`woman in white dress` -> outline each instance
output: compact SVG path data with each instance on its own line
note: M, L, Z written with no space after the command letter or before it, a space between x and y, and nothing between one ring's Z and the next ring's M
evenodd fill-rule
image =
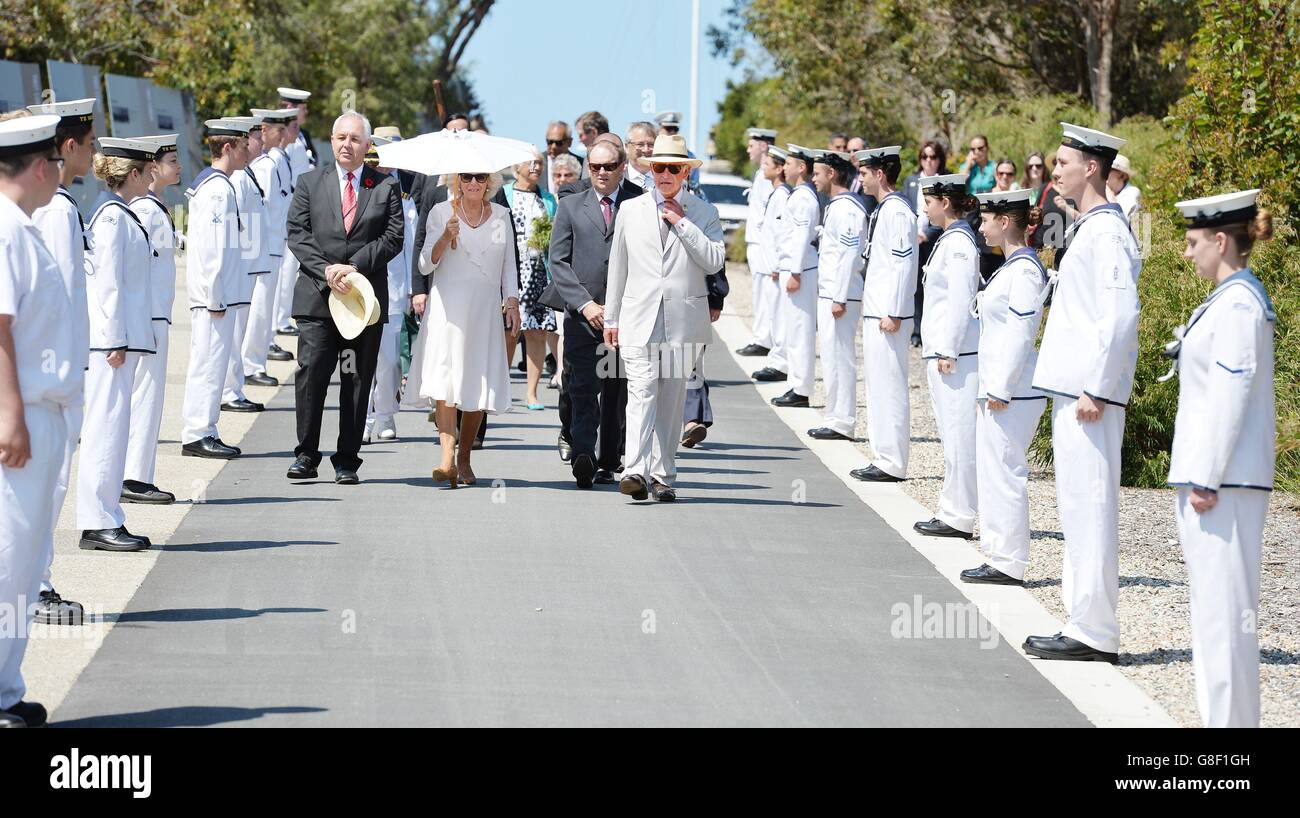
M500 178L493 174L460 174L450 177L450 200L435 205L429 214L419 260L421 273L430 277L423 322L415 344L407 392L433 402L442 451L441 464L431 472L435 481L447 480L450 488L477 482L470 466L471 445L485 412L496 414L510 410L510 383L501 320L504 312L505 329L513 335L519 332L517 265L509 210L490 201ZM457 451L456 411L462 411L459 439L467 443Z

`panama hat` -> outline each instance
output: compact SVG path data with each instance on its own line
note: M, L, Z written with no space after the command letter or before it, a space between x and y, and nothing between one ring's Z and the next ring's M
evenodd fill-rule
M684 164L694 168L702 165L703 161L689 155L685 140L679 135L662 134L656 137L652 155L641 160L643 163Z
M342 295L331 289L328 299L328 304L331 315L341 335L348 340L356 338L366 327L374 324L379 320L380 307L369 280L358 272L351 272L343 279L352 287L347 293Z

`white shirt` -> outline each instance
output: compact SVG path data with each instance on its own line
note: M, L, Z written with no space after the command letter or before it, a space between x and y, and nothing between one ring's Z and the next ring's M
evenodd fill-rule
M35 211L31 218L47 248L57 261L73 307L71 320L79 356L74 363L74 372L83 373L87 366L89 343L89 325L87 301L87 264L90 256L86 252L88 241L77 204L65 187L60 186L49 204ZM79 383L82 376L78 374Z
M768 199L776 187L765 177L761 167L755 173L751 186L747 192L747 215L745 236L747 244L760 243L763 224L763 217Z
M1047 293L1046 272L1031 249L1026 248L1017 251L993 273L984 289L977 297L979 338L978 349L978 399L992 398L1003 402L1046 397L1031 388L1037 358L1035 343L1042 317L1042 306ZM928 315L928 303L923 319Z
M978 322L970 313L980 283L979 252L974 233L963 219L958 219L940 235L926 264L924 282L924 308L921 321L922 357L955 359L960 356L976 354L980 340Z
M860 244L867 220L865 206L857 196L846 192L833 197L827 207L819 243L817 276L819 297L840 304L862 301L863 280L860 274L862 263Z
M354 198L354 202L359 201L360 183L360 178L364 164L351 171L347 171L340 165L336 163L335 166L338 177L339 183L341 202L346 202L345 188L349 183L347 179L348 172L352 174L351 185L353 189Z
M902 320L914 317L914 301L917 271L917 219L901 192L895 191L882 198L870 218L868 230L862 318L877 320L886 317Z
M165 321L169 324L175 294L176 270L175 250L177 245L175 228L166 205L151 192L131 200L129 207L138 216L148 232L151 246L156 250L150 269L151 303L151 316L154 321Z
M812 242L816 236L816 230L821 221L821 206L815 189L809 181L793 188L786 203L782 218L784 226L784 236L777 245L778 257L778 268L783 283L792 275L814 273L817 269L818 253Z

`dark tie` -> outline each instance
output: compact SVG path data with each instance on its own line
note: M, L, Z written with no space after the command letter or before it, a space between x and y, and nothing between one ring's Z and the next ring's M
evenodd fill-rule
M600 199L606 230L608 230L612 220L612 198L605 196Z
M353 186L354 172L348 172L346 176L346 185L342 201L342 206L343 224L346 232L350 231L355 216L356 202L356 193Z

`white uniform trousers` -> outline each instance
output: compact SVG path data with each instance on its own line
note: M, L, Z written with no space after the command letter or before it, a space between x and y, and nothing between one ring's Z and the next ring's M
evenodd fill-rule
M670 345L652 339L650 346L618 348L626 372L628 393L626 411L625 456L625 476L636 474L671 486L676 476L675 458L681 436L688 382L705 347L701 344ZM650 338L663 339L663 315L661 307L657 325Z
M967 355L956 358L954 372L945 375L938 372L938 359L927 360L927 378L932 400L932 406L943 451L945 468L937 515L939 520L960 531L974 533L977 503L976 442L976 423L978 387L978 355Z
M815 272L803 274L800 288L793 294L781 288L786 318L784 328L786 341L785 354L788 365L788 377L787 386L800 396L811 397L814 388L817 347L817 285Z
M906 477L910 439L910 398L908 382L908 358L913 319L903 319L897 332L887 333L879 328L879 319L870 318L863 321L864 380L866 385L868 410L868 435L875 454L872 463L882 471L900 479Z
M831 313L833 302L828 298L819 298L817 302L818 335L823 381L826 393L826 403L823 413L825 427L847 436L853 436L856 420L856 382L857 378L855 336L857 325L855 310L849 309L837 320Z
M222 393L228 365L234 328L234 310L229 310L219 317L202 308L191 309L191 344L182 414L183 418L182 444L198 441L209 436L216 437Z
M10 708L22 699L27 691L20 671L27 644L31 606L37 602L41 576L48 566L47 543L52 543L53 525L59 508L54 505L57 484L67 445L67 410L54 405L26 404L24 410L32 457L22 468L0 467L0 606L4 606L13 632L0 634L0 709Z
M786 328L788 321L789 303L779 282L768 277L768 283L763 286L770 302L771 328L772 343L766 361L766 366L784 373L789 373L789 364L787 351Z
M152 322L157 353L142 357L137 368L131 396L131 416L124 479L154 484L157 447L164 406L170 325L166 321L156 320Z
M399 410L397 394L400 387L401 375L399 352L400 331L405 317L399 313L392 313L383 327L370 399L370 405L365 428L367 436L375 429L393 428L394 416Z
M52 515L45 552L45 562L40 589L43 592L53 590L51 573L54 544L54 534L57 528L57 523L69 489L72 460L78 446L83 422L84 405L66 406L62 411L66 428L66 443L63 460L60 466L52 498Z
M131 422L132 390L142 353L125 352L125 363L115 369L109 366L104 352L91 352L85 382L85 416L78 474L77 527L84 530L110 529L125 525L125 515L120 502Z
M233 315L233 324L223 388L221 399L224 403L239 400L246 400L244 389L245 378L242 355L242 349L247 331L250 309L248 305L241 305L230 310Z
M1195 675L1198 707L1205 727L1258 727L1260 715L1259 672L1260 658L1256 622L1259 601L1261 541L1268 508L1269 492L1249 489L1219 489L1217 506L1200 515L1191 506L1191 490L1183 487L1178 491L1176 510L1180 539L1189 576L1192 635L1192 662Z
M1100 651L1119 652L1118 596L1118 510L1121 448L1125 416L1124 408L1107 404L1099 421L1084 423L1075 418L1077 399L1056 396L1053 401L1053 447L1059 512L1065 541L1062 591L1067 620L1062 633Z
M293 292L296 282L299 265L297 260L287 246L278 273L272 319L272 338L275 331L287 328L291 326Z
M273 313L276 299L276 289L279 281L278 268L272 272L255 276L253 295L248 310L247 327L244 333L239 356L242 360L243 372L245 377L266 372L269 347L274 339Z
M746 244L746 261L752 275L752 299L753 323L751 343L770 349L772 345L772 314L775 302L770 298L769 288L773 283L771 277L767 272L766 258L761 245L752 242Z
M976 447L976 464L981 544L990 566L1016 579L1023 579L1028 562L1031 535L1027 486L1029 475L1027 452L1047 403L1046 399L1012 400L1005 409L994 411L989 409L986 401L980 401L977 408Z

